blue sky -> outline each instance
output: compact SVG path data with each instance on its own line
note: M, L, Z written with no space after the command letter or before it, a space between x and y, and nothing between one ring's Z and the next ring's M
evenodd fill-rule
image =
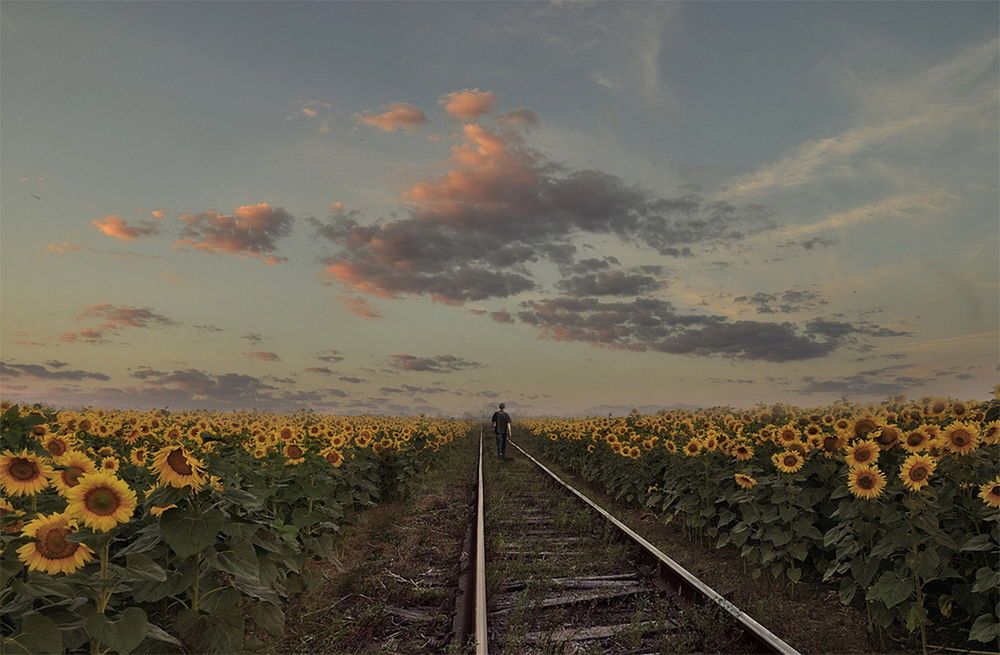
M522 414L577 414L682 404L827 403L843 396L865 403L891 393L986 398L997 378L998 276L998 7L990 2L743 3L261 2L2 3L0 213L3 397L65 406L313 408L328 412L476 413L501 400Z

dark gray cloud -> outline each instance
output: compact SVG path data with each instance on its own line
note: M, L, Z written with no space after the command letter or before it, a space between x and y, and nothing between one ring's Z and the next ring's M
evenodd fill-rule
M741 296L733 298L733 302L745 304L755 307L757 313L765 314L786 313L791 313L809 310L815 310L828 303L819 293L809 290L787 290L779 294L774 294L758 292L750 296Z
M664 256L693 256L693 246L735 241L770 224L768 212L760 206L739 207L693 194L672 198L658 197L609 174L594 170L570 170L529 149L518 132L495 132L478 125L466 125L464 143L455 147L451 170L439 178L419 182L402 194L407 203L401 218L362 225L357 214L337 207L326 224L311 218L317 235L340 247L340 251L324 260L327 274L353 291L389 297L407 294L427 295L441 302L456 303L506 297L537 288L529 266L542 260L571 266L575 237L589 234L614 236L624 243L650 249Z
M333 371L327 367L321 367L311 366L304 369L307 372L317 373L321 374L330 375L334 375L334 371Z
M378 390L382 393L387 394L435 394L444 393L449 390L437 387L421 387L405 384L398 387L383 387Z
M106 374L77 370L49 370L49 368L60 369L67 364L60 362L54 362L61 365L53 367L51 362L47 362L48 368L44 365L30 364L10 364L0 360L0 377L27 377L51 380L77 380L92 379L102 381L111 380Z
M67 366L68 364L67 362L63 362L56 360L50 360L43 363L50 368L58 369Z
M503 323L514 323L515 321L513 317L509 312L501 310L501 311L490 312L490 318L496 322Z
M556 282L555 287L569 296L635 296L649 294L661 289L666 284L649 275L630 273L620 270L611 270L572 276Z
M337 379L343 382L347 383L356 384L367 382L367 380L363 378L348 376L342 376Z
M335 363L343 360L345 358L336 350L327 350L323 351L316 356L318 360L330 363Z
M453 355L445 354L432 357L419 357L408 354L395 354L390 356L390 364L395 368L400 370L445 373L480 367L483 364L465 359Z
M783 362L823 357L841 346L857 342L860 337L897 336L896 332L865 323L859 325L816 319L802 327L790 322L776 323L742 320L732 321L720 316L678 313L670 302L649 298L637 298L629 302L604 302L596 298L558 297L539 301L523 301L517 316L521 322L538 327L544 337L557 340L578 341L597 346L637 351L650 351L698 356L718 356L737 359Z
M251 345L255 345L262 341L263 337L260 333L250 332L243 334L240 338L248 341Z
M147 307L141 308L126 306L116 306L109 303L101 303L85 307L83 313L76 317L78 321L90 320L101 321L98 326L63 332L58 341L67 342L80 342L94 344L109 343L108 336L115 335L125 329L140 328L149 328L178 325L177 322Z
M723 378L709 377L708 381L715 384L754 384L758 382L750 379L739 379Z
M798 391L805 394L834 394L840 397L871 400L878 399L894 394L911 392L921 387L934 379L920 377L897 375L896 371L910 367L903 365L859 372L852 375L837 378L823 379L811 376L803 377Z

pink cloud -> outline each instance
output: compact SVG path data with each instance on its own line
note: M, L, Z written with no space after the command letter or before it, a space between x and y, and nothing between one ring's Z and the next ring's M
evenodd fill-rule
M370 110L354 116L358 123L376 128L386 132L393 132L400 129L410 133L428 121L424 112L412 104L400 102L385 105L381 108L384 112L374 115Z
M175 247L189 246L203 252L219 254L233 254L258 258L270 265L279 263L288 259L268 254L276 249L276 241L291 232L292 217L282 208L269 206L268 202L238 207L231 215L208 211L194 215L185 215L178 217L185 225L180 238L174 243Z
M105 235L127 241L132 241L137 239L142 236L154 234L158 233L157 225L144 222L139 226L129 226L126 221L115 215L108 215L100 219L90 222Z
M276 353L267 351L248 351L240 353L241 355L250 359L254 359L262 361L272 362L281 361L279 356Z
M446 112L450 115L461 120L475 120L491 111L498 98L494 92L482 91L478 89L465 89L461 91L445 94L439 99L439 103L443 105Z
M46 247L46 251L58 254L64 254L68 252L76 252L81 250L81 245L65 242L61 244L50 243Z
M164 218L166 214L164 210L154 210L150 212L153 217L157 219L162 219Z
M357 316L368 319L380 319L384 317L366 300L360 297L338 296L338 299L349 312Z

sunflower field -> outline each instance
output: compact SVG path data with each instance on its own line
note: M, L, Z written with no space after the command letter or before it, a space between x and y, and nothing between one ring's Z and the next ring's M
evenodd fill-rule
M254 648L243 626L248 621L278 636L282 632L286 599L320 582L302 570L309 558L329 556L335 548L337 531L361 508L404 495L413 478L433 464L435 452L470 433L468 422L429 418L343 417L301 413L286 415L253 412L63 411L4 404L0 418L0 544L0 653L101 653L182 652L233 653Z
M690 534L718 548L735 547L750 564L750 576L769 575L793 585L802 579L838 585L840 602L866 608L871 636L884 643L889 627L904 626L926 645L927 622L964 630L968 640L996 644L1000 628L1000 401L974 402L929 398L910 403L897 396L877 405L859 406L843 402L827 407L801 409L781 404L742 411L726 408L590 419L545 419L519 422L546 456L601 486L620 501L646 507L665 522L677 521Z

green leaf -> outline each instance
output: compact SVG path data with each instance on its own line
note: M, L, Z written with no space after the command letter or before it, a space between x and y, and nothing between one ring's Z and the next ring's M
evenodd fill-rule
M787 574L789 578L793 583L797 583L801 578L802 570L796 567L792 567L787 570Z
M984 642L994 642L1000 635L1000 622L997 622L996 618L990 614L983 614L978 617L971 628L969 635L969 640Z
M259 568L257 556L253 545L245 539L232 539L231 549L219 553L217 561L217 568L240 578L255 582L259 582Z
M280 637L284 634L285 616L282 610L277 606L267 603L260 603L253 608L251 615L255 623L263 628L276 637Z
M988 567L982 567L976 571L976 581L972 589L972 593L980 593L987 592L999 586L1000 586L1000 571L992 569Z
M131 580L163 582L167 579L167 575L163 568L148 556L142 553L127 555L126 562L127 579Z
M911 632L918 630L925 622L927 618L927 610L919 603L913 603L905 614L907 629Z
M152 623L147 623L146 632L146 637L159 641L172 644L182 648L183 645L180 641L162 628Z
M964 552L975 551L985 551L992 550L993 548L989 534L979 534L971 537L962 544L960 551Z
M879 580L872 589L888 608L894 607L909 598L914 588L913 582L908 579L901 579L892 571L887 571L880 576Z
M65 651L62 638L58 625L49 618L37 613L33 613L25 616L22 622L21 631L12 637L3 639L4 652L13 655L23 655L61 654Z
M117 621L113 621L105 615L96 612L88 616L85 622L86 632L102 644L111 648L121 655L128 655L145 639L148 629L148 621L145 613L141 608L131 607L123 611Z
M166 512L161 518L160 524L163 539L179 557L187 557L195 554L215 543L218 534L225 522L225 517L219 510L211 510L199 516L189 514L177 508Z

